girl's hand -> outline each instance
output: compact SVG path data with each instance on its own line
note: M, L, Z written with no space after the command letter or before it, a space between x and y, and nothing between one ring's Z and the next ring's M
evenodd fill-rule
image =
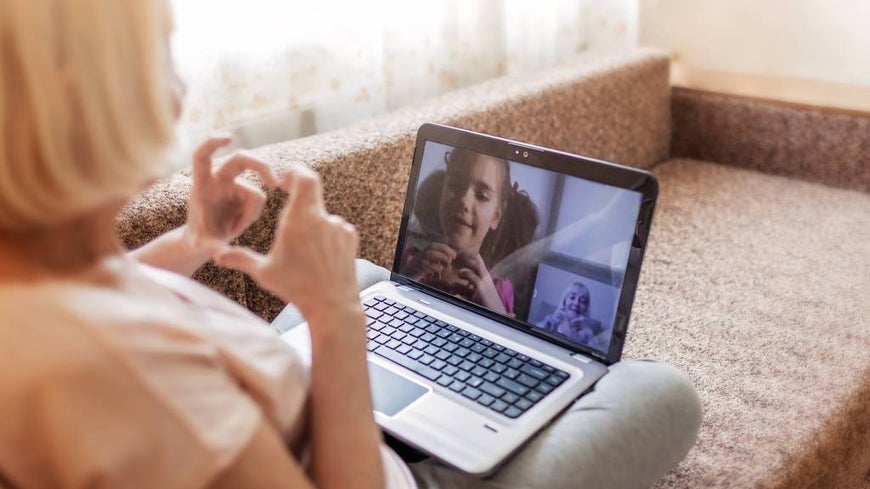
M247 170L253 170L267 186L276 186L278 182L268 164L246 153L237 153L225 161L218 168L213 168L212 157L215 151L231 142L230 137L212 137L203 143L194 154L193 169L193 185L189 201L188 219L183 236L193 247L214 253L238 236L259 217L265 203L266 195L253 185L240 179L239 176Z
M453 262L457 258L457 253L452 248L445 244L439 243L432 243L401 269L401 273L415 280L440 281L443 273L451 267Z
M320 180L314 172L304 167L295 167L282 176L280 187L290 194L279 223L271 250L265 255L243 248L227 247L216 256L217 263L222 266L239 270L247 274L260 285L285 301L294 303L306 318L346 309L348 305L360 309L354 263L358 246L358 238L355 228L337 216L328 214L324 205Z
M479 254L469 255L466 254L461 256L462 263L466 266L458 271L459 277L469 282L472 295L472 300L496 312L503 314L508 314L498 294L491 276L482 258Z

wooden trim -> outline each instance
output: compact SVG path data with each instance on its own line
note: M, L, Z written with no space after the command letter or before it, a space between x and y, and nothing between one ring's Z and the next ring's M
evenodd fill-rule
M870 115L870 86L862 86L787 77L767 76L736 73L690 67L675 61L671 66L671 82L673 86L748 98L784 103L803 110L823 110L830 109L834 112L865 116Z

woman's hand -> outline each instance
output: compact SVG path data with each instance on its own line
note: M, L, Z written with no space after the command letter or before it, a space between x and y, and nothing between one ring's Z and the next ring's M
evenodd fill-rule
M304 167L295 167L282 176L280 187L289 193L287 204L279 220L274 242L268 254L262 255L249 249L232 247L219 252L216 257L218 265L239 270L251 276L258 284L288 302L294 303L309 320L322 313L352 305L359 309L359 303L354 263L358 246L358 238L355 228L337 216L328 214L324 205L320 180L314 172Z
M232 140L228 137L212 137L203 143L194 154L193 167L193 185L189 201L188 219L185 226L184 237L195 249L201 249L213 254L239 235L259 217L265 203L266 195L253 185L240 179L240 175L247 170L255 172L267 186L276 186L278 181L268 164L246 153L240 152L233 155L216 168L213 168L212 156L219 148L227 146Z
M458 271L458 276L463 279L469 282L472 295L472 300L496 312L503 314L507 314L505 307L501 300L496 289L492 278L480 254L469 255L464 253L460 258L464 267Z

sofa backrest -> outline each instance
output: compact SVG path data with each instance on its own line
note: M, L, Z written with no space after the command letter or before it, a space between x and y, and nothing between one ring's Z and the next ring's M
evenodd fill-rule
M317 170L323 179L327 209L354 224L360 233L360 256L388 268L392 261L415 141L416 128L427 120L638 167L646 168L668 157L670 135L669 58L664 53L646 48L617 53L584 55L560 67L526 75L501 78L461 90L341 130L260 148L254 151L280 171L292 164L302 164ZM118 226L128 246L135 246L182 223L190 174L184 172L154 187L128 206ZM268 320L275 316L282 305L240 276L206 267L196 277L234 298ZM239 243L264 252L271 244L275 221L284 202L283 194L272 192L263 217L240 238Z

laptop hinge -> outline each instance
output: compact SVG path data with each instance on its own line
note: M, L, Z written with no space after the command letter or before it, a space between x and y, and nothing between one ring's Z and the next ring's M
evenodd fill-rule
M591 359L584 355L579 353L575 353L570 356L574 359L580 361L584 363L591 363L592 361Z

